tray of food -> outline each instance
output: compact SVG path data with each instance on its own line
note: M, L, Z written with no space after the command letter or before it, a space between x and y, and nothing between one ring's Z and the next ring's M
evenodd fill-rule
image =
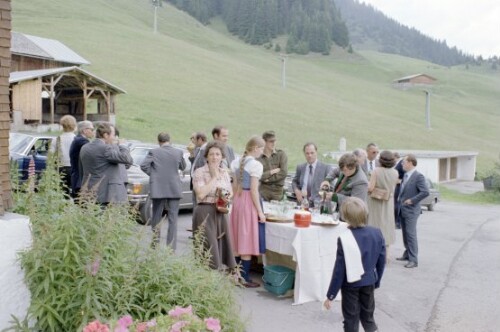
M286 216L282 216L270 215L266 214L266 221L273 222L289 223L293 222L293 220Z
M313 215L313 217L311 223L311 224L315 225L326 226L335 226L339 224L341 222L338 220L334 220L332 215Z

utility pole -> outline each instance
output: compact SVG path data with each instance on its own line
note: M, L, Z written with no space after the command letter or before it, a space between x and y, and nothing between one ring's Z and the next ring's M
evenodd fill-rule
M431 128L430 109L430 100L431 92L428 90L424 90L424 91L426 95L426 124L427 130L430 130Z
M157 31L157 10L161 0L153 0L154 12L154 32L156 35Z
M282 62L282 88L286 88L286 60L288 56L289 55L284 54L280 54L280 58Z

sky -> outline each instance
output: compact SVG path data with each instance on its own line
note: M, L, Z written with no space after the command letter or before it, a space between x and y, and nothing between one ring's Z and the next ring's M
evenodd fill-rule
M375 7L387 16L392 18L404 25L415 28L424 34L438 40L446 40L448 46L455 46L466 53L487 58L495 55L500 57L500 0L359 0Z

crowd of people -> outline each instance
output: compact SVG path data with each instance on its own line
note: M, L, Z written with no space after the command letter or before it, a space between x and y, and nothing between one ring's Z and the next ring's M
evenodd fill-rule
M331 201L341 220L347 222L352 236L351 240L339 238L337 258L325 306L342 290L344 322L346 330L357 330L348 327L359 326L360 320L366 330L376 330L373 318L374 303L373 290L378 287L388 255L387 247L395 242L395 230L401 228L405 253L396 259L406 261L406 268L418 267L417 220L420 214L420 201L429 194L423 175L416 170L417 158L410 154L401 159L397 153L385 150L380 153L377 144L371 143L364 149L358 148L341 156L336 168L319 160L316 143L308 142L303 147L305 162L298 165L292 181L292 189L298 202L307 201L307 206L318 207L322 198ZM225 126L215 126L212 131L211 142L203 132L192 133L189 148L191 167L191 188L193 192L193 206L192 231L202 237L204 246L210 253L210 267L217 270L234 271L237 266L241 267L242 284L249 288L261 286L250 279L251 258L265 253L265 216L262 201L281 200L285 197L284 187L288 169L288 158L284 151L276 147L276 133L270 130L249 139L241 156L237 159L233 150L228 143L229 131ZM95 126L89 121L77 122L71 115L61 118L63 132L58 138L54 150L59 160L60 172L68 194L76 200L83 194L94 195L96 202L103 205L127 202L126 169L133 161L129 151L117 137L116 126L103 122ZM182 193L179 171L186 168L182 152L171 145L169 133L161 132L157 137L158 147L150 150L140 166L149 177L153 212L150 222L153 232L152 246L157 247L160 237L160 223L166 209L168 222L167 246L176 250L179 203ZM355 280L346 277L346 261L353 258L352 249L361 254L364 273ZM326 191L325 197L319 194Z

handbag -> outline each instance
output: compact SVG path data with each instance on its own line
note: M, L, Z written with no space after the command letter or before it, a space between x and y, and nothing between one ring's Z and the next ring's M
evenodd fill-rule
M374 187L370 194L370 197L379 200L385 200L385 201L389 200L390 196L390 194L388 190L380 188ZM376 184L376 171L373 171L371 176L372 176L373 179L370 179L371 181L374 180Z
M370 197L375 199L382 200L389 200L390 195L388 190L375 187L370 194Z
M216 190L216 195L217 199L216 202L216 206L217 212L224 214L230 213L229 212L229 202L230 204L229 197L230 193L226 190L218 187Z

